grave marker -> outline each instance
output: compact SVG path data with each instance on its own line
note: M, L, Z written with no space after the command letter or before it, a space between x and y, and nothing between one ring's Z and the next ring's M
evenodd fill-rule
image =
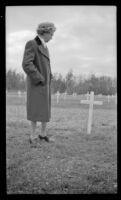
M90 99L88 100L81 100L81 103L84 104L89 104L89 112L88 121L87 134L90 134L91 132L92 121L93 115L93 107L94 103L96 105L101 105L104 103L101 101L94 101L94 93L93 90L90 94Z
M58 103L59 103L59 99L60 95L59 90L56 94L57 100L56 98L57 102Z
M18 91L18 96L21 97L21 91Z
M111 98L109 94L107 97L108 103L109 103Z

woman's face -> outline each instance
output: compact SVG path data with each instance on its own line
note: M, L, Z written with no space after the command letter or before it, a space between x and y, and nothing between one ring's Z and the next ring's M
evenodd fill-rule
M50 33L44 33L43 38L45 42L49 42L52 38L53 34L52 32Z

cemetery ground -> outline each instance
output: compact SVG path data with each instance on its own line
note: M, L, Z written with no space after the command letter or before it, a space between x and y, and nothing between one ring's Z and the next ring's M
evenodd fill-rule
M101 106L95 105L93 115L93 122L91 134L87 134L88 109L89 105L80 105L80 96L73 97L69 96L65 99L60 99L59 103L57 103L55 97L52 97L52 114L50 123L48 125L48 135L56 140L50 143L42 142L36 146L32 146L28 141L30 130L30 124L26 119L25 96L23 95L19 97L15 94L8 94L6 97L6 151L7 193L10 194L92 194L94 193L98 194L117 193L117 111L115 103L113 101L107 102L106 98L102 97L103 103ZM40 124L38 123L37 131L39 132Z

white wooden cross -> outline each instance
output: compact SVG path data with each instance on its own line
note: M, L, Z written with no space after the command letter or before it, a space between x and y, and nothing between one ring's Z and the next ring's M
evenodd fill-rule
M109 94L107 97L108 101L109 104L111 98Z
M60 95L59 90L56 94L57 99L57 103L59 103L59 99Z
M18 96L21 97L21 91L18 91Z
M92 121L93 115L93 106L94 104L98 105L102 105L104 103L101 101L94 101L94 92L92 92L94 91L90 92L90 99L88 100L81 100L81 103L84 104L89 104L89 112L88 121L87 134L90 134L91 132Z

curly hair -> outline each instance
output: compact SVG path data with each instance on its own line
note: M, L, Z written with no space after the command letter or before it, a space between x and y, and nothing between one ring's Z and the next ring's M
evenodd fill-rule
M36 30L39 35L43 35L44 33L48 33L55 32L56 28L53 23L48 22L44 22L40 24L39 24L37 28L37 30Z

